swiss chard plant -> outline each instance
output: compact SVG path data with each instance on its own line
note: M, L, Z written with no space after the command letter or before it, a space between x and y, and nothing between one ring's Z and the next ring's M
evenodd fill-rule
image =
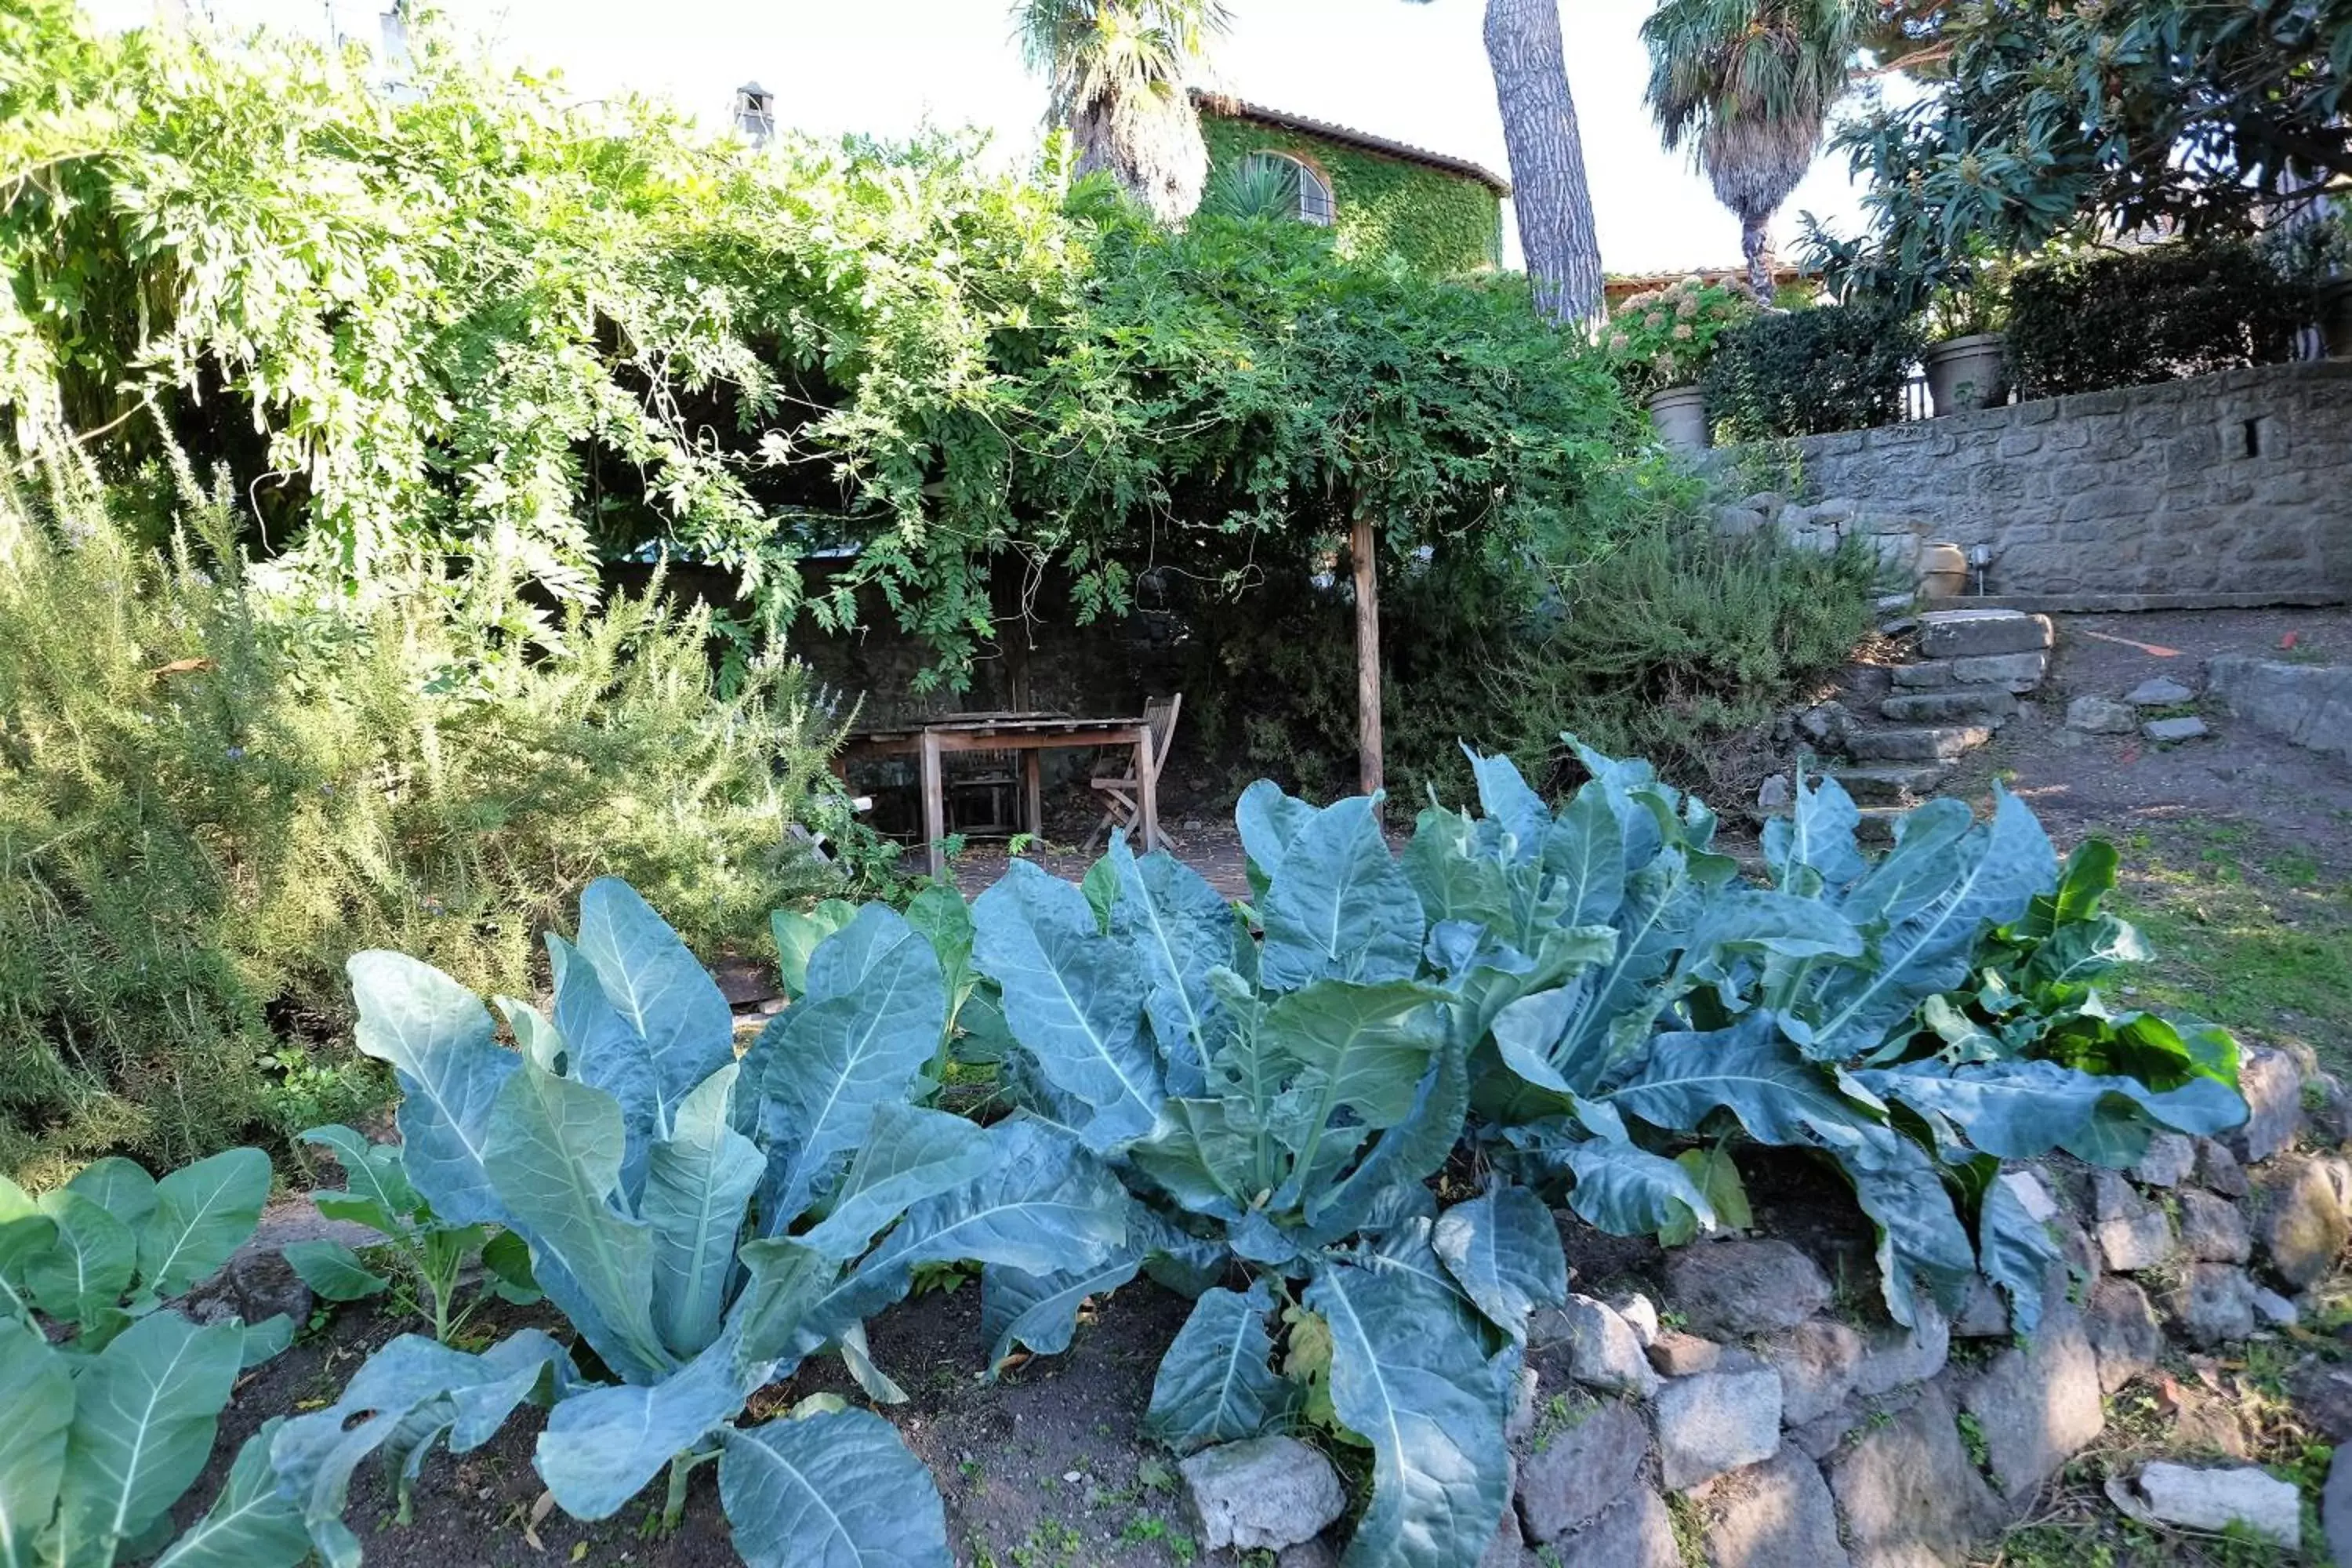
M270 1163L258 1150L237 1148L156 1179L126 1159L101 1159L37 1201L0 1177L0 1385L7 1415L0 1425L0 1568L110 1568L116 1561L153 1558L160 1568L291 1568L309 1548L296 1510L277 1494L268 1458L275 1423L246 1442L213 1509L176 1536L170 1511L205 1468L238 1373L285 1348L294 1326L283 1316L249 1327L233 1319L200 1325L163 1304L219 1268L254 1229L269 1190Z
M517 1234L483 1224L458 1226L441 1223L407 1180L398 1147L371 1143L347 1126L329 1125L305 1131L301 1139L331 1151L345 1173L346 1188L313 1192L312 1200L322 1216L366 1226L384 1238L365 1257L341 1239L323 1238L293 1242L282 1250L288 1263L320 1299L344 1303L394 1293L413 1302L432 1321L435 1340L448 1344L481 1307L492 1299L523 1306L541 1300L525 1244ZM468 1263L479 1264L483 1283L471 1302L459 1307L460 1278Z
M1021 861L974 903L974 963L1000 988L1015 1072L1034 1110L1118 1166L1132 1195L1127 1243L1095 1264L1045 1273L992 1260L983 1271L982 1324L999 1358L1018 1343L1049 1353L1067 1346L1079 1301L1146 1270L1195 1296L1194 1309L1157 1371L1148 1418L1151 1429L1183 1452L1320 1415L1371 1447L1373 1490L1345 1558L1351 1568L1436 1568L1478 1561L1507 1507L1506 1409L1530 1310L1564 1298L1568 1274L1557 1231L1544 1205L1524 1187L1500 1184L1439 1212L1427 1181L1456 1149L1468 1100L1468 1035L1455 996L1425 978L1428 919L1363 798L1318 810L1260 784L1243 797L1239 820L1262 896L1238 912L1194 872L1161 853L1137 858L1120 838L1080 889Z
M1729 1126L1761 1142L1814 1149L1837 1162L1878 1231L1883 1291L1899 1321L1915 1321L1921 1288L1950 1308L1980 1273L2007 1290L2017 1324L2031 1328L2056 1249L1994 1176L2000 1161L2063 1151L2105 1165L2130 1164L2158 1128L2211 1134L2242 1121L2234 1043L2211 1026L2109 1012L2087 984L2097 967L2132 954L2128 929L2095 910L2113 856L2087 850L2064 877L2032 811L2004 792L1984 823L1958 800L1934 800L1899 819L1893 849L1874 861L1857 847L1858 810L1834 781L1801 782L1792 814L1767 825L1762 883L1712 847L1714 817L1648 770L1579 748L1591 779L1554 813L1503 759L1474 758L1484 815L1428 810L1403 860L1433 921L1432 952L1492 1020L1474 1056L1475 1100L1499 1142L1574 1184L1568 1201L1594 1224L1626 1233L1713 1222L1707 1193L1669 1148Z
M534 1461L556 1503L583 1520L612 1516L667 1468L667 1521L677 1521L691 1471L711 1458L739 1552L757 1568L843 1563L948 1565L944 1512L926 1471L879 1415L821 1399L764 1424L740 1422L749 1394L829 1345L877 1399L897 1392L866 1356L863 1320L905 1294L917 1267L957 1259L1046 1272L1091 1265L1125 1240L1120 1187L1106 1167L1055 1128L1022 1117L988 1129L909 1101L940 1047L949 999L930 942L887 906L862 908L808 952L798 999L738 1060L727 1002L675 934L627 887L607 879L586 889L576 943L551 936L551 1010L500 1000L520 1049L504 1049L481 1003L438 972L390 952L352 959L361 1049L392 1064L400 1084L403 1174L443 1223L503 1226L524 1241L538 1284L578 1335L570 1350L530 1330L472 1356L414 1335L386 1345L331 1407L287 1424L272 1454L331 1568L356 1563L360 1542L340 1521L351 1476L368 1453L385 1449L405 1487L436 1440L460 1452L483 1443L526 1400L552 1405Z

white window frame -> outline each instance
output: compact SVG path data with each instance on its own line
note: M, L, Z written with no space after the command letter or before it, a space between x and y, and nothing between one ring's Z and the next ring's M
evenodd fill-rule
M1336 196L1329 181L1317 167L1295 154L1270 149L1263 149L1249 154L1251 162L1270 161L1290 165L1297 172L1298 190L1298 206L1295 216L1299 221L1318 226L1331 227L1336 219Z

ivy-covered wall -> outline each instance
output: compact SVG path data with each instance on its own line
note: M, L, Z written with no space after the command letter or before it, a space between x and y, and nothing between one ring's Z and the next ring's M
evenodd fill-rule
M1493 189L1476 180L1307 133L1204 111L1201 122L1213 170L1259 153L1278 153L1299 158L1322 173L1331 184L1336 205L1334 230L1343 253L1362 258L1394 252L1417 270L1438 277L1490 269L1499 264L1501 250L1500 199Z

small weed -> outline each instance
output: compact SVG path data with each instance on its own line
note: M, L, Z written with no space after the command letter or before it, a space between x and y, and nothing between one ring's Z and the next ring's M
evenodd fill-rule
M1705 1541L1705 1522L1698 1506L1684 1494L1678 1492L1667 1495L1667 1510L1677 1553L1685 1568L1706 1568L1707 1561Z
M1988 1470L1990 1463L1989 1446L1981 1423L1973 1413L1962 1412L1955 1419L1963 1447L1971 1463L1980 1471Z
M1558 1436L1577 1427L1598 1408L1598 1401L1584 1395L1564 1393L1552 1395L1538 1411L1537 1425L1531 1438L1532 1452L1543 1454Z

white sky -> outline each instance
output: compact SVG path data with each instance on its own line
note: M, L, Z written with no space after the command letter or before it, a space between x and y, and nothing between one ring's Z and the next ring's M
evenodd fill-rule
M779 122L825 135L854 132L899 137L923 124L987 127L1009 161L1024 162L1037 142L1044 88L1025 73L1009 37L1008 0L438 0L442 10L513 63L557 69L583 100L630 88L717 120L740 83L754 78L776 93ZM1481 29L1483 0L1229 0L1235 25L1214 50L1217 85L1253 100L1467 158L1508 174ZM1640 98L1647 64L1636 32L1653 0L1566 0L1563 19L1570 81L1580 120L1604 267L1615 273L1732 264L1738 258L1738 225L1680 156L1662 153ZM192 0L226 26L266 21L320 32L330 6L343 34L373 41L380 0ZM1841 163L1822 163L1783 208L1773 237L1785 250L1795 244L1798 213L1808 210L1851 230L1857 204ZM145 19L156 0L83 0L99 20L119 25Z

